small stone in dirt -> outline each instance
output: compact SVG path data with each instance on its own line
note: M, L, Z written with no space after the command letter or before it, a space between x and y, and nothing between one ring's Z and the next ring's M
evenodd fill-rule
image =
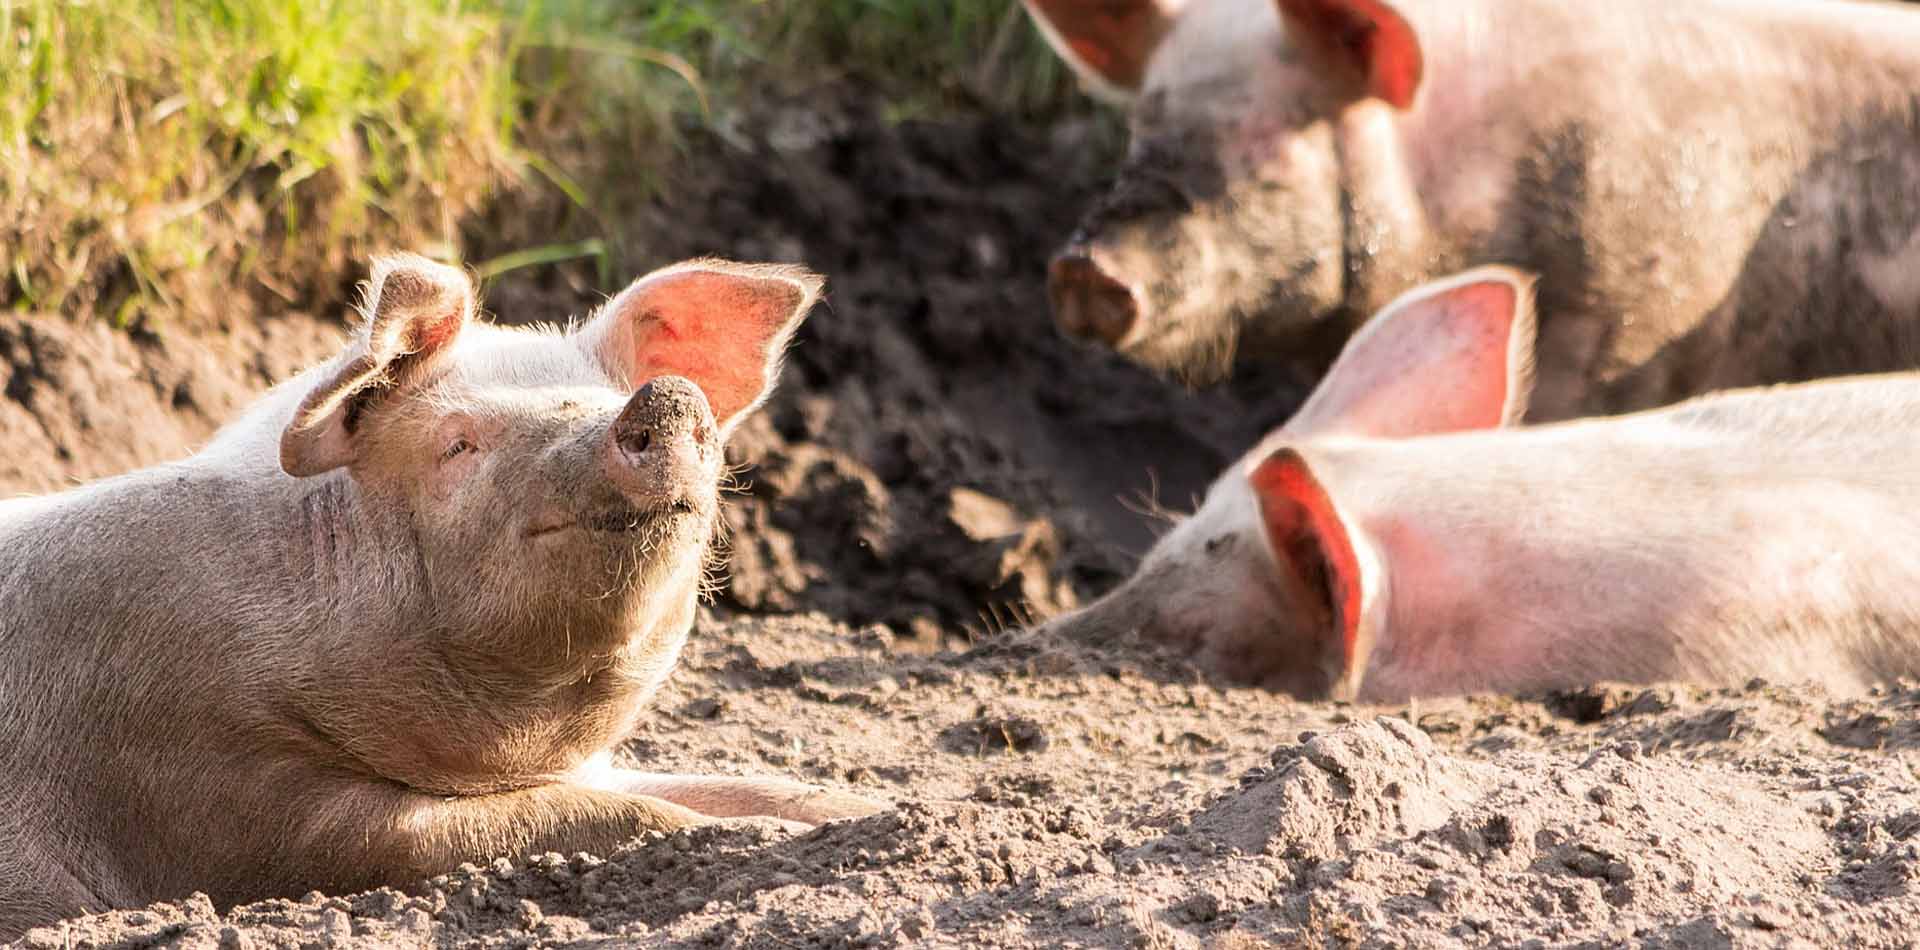
M949 496L948 514L951 521L971 540L978 542L989 541L1016 533L1024 527L1024 521L1011 505L978 491L962 487L953 489Z
M988 714L983 711L973 718L950 726L942 734L942 745L949 751L964 754L984 755L989 752L1033 752L1045 749L1050 741L1045 729L1037 720L1022 716Z
M856 631L851 641L856 647L886 651L891 651L897 638L893 630L885 623L874 623L865 626Z
M943 643L944 632L937 620L921 613L910 618L907 623L908 629L914 641L921 644L927 644L937 646Z
M1644 689L1614 683L1599 683L1576 689L1552 692L1545 698L1544 705L1554 714L1581 724L1588 724L1619 716L1637 716L1662 712L1673 707L1675 698L1670 690Z
M320 928L323 935L328 941L340 941L352 937L352 922L348 912L336 907L328 907L320 913Z
M701 697L693 700L684 705L681 711L684 716L694 719L709 720L716 718L727 709L726 701L711 697Z

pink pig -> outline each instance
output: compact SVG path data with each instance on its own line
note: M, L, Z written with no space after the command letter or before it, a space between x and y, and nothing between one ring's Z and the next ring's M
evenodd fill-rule
M1131 145L1108 194L1091 206L1050 268L1050 302L1062 330L1199 383L1224 376L1237 356L1322 367L1367 316L1413 286L1477 265L1502 262L1540 275L1543 303L1530 422L1646 408L1719 389L1920 365L1920 8L1911 4L1759 0L1023 0L1066 60L1097 88L1127 103Z
M1526 409L1534 328L1530 280L1506 268L1484 268L1416 289L1397 299L1353 338L1300 412L1220 477L1198 511L1162 538L1123 587L1049 626L1068 636L1099 641L1136 632L1183 650L1217 673L1306 696L1382 701L1479 690L1528 691L1597 681L1732 680L1755 676L1849 687L1920 671L1920 537L1920 374L1865 376L1716 394L1652 412L1514 429Z
M403 254L374 262L361 324L337 357L273 389L194 456L51 495L0 500L0 943L59 917L204 892L221 905L320 888L339 893L412 882L468 862L549 850L606 852L640 834L757 815L796 828L882 809L881 803L780 778L657 774L621 766L616 752L670 673L690 632L718 521L725 439L771 392L784 346L819 295L821 279L800 268L697 259L648 274L570 330L505 328L478 320L474 288L464 271Z

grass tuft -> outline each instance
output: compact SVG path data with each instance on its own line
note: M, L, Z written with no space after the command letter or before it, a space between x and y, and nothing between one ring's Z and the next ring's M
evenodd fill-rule
M661 179L679 124L733 112L756 87L852 77L871 85L904 117L979 102L1018 112L1043 114L1075 101L1071 81L1011 0L690 0L680 3L579 0L0 0L0 306L134 322L156 316L203 324L227 319L239 294L280 306L320 308L339 304L368 252L397 245L457 259L460 223L505 190L545 189L558 200L589 209L607 187L636 188ZM524 248L488 263L496 270L606 254L605 245L590 236L563 245Z

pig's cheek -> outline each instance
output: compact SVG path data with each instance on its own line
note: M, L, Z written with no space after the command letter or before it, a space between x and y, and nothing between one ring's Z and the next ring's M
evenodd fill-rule
M1181 655L1194 656L1208 647L1208 617L1204 605L1176 596L1153 608L1140 626L1146 638Z
M429 488L429 493L435 502L446 504L454 503L461 497L478 472L482 453L478 451L468 451L452 458L440 461L426 476Z

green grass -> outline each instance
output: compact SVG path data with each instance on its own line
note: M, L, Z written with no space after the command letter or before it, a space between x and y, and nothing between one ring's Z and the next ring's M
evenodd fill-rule
M1057 109L1072 89L1067 73L1028 24L1017 0L694 0L675 3L623 3L606 0L537 0L513 5L533 36L576 40L591 37L679 57L716 88L723 101L745 80L764 79L768 74L813 76L850 72L876 85L906 111L935 110L958 94L1017 111Z
M560 0L0 0L0 306L132 320L148 315L217 322L239 292L281 298L285 306L335 306L369 250L398 244L457 258L459 222L505 190L545 189L557 199L589 207L616 165L624 188L659 177L682 119L709 120L738 110L756 87L850 76L872 86L898 116L923 115L966 101L1037 114L1073 101L1071 81L1010 0L691 0L681 3ZM490 263L492 271L605 251L590 237L565 246L525 247Z
M186 295L204 296L245 272L296 300L307 282L400 216L426 223L439 207L458 215L478 201L490 169L505 167L506 153L493 129L511 104L493 78L504 72L495 21L450 4L379 0L327 3L262 0L176 0L170 3L0 0L0 213L8 305L28 310L90 309L124 317L139 309L182 307ZM416 226L406 237L419 240L441 229Z

